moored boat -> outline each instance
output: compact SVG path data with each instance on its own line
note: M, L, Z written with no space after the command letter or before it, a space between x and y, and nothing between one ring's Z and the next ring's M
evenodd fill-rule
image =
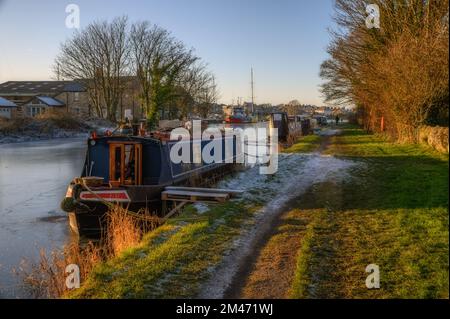
M243 108L241 107L234 107L231 114L227 116L226 115L225 122L228 123L250 123L252 122L252 118L251 117L246 115Z
M76 178L70 183L65 197L61 205L64 210L69 213L69 221L71 229L78 234L90 236L98 236L104 226L104 217L108 209L108 203L116 203L121 204L136 212L141 208L146 208L152 212L161 213L161 193L167 185L189 185L195 179L202 179L212 174L218 174L228 171L233 166L236 150L233 142L233 160L229 159L205 164L204 159L194 160L195 152L195 147L203 148L211 141L205 140L195 140L191 138L183 143L188 143L190 152L190 163L174 163L170 157L170 151L179 140L171 140L168 134L154 133L148 136L126 135L112 135L98 136L94 133L87 141L87 153L81 176ZM223 158L226 154L225 149L225 136L221 141Z

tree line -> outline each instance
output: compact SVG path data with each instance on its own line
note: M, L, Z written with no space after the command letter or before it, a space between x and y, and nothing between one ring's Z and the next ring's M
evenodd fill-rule
M139 88L137 97L150 125L154 125L161 116L168 118L182 118L194 111L206 118L211 106L218 98L218 92L214 76L197 55L182 42L173 37L169 31L147 21L130 24L127 17L119 17L109 21L93 22L83 29L76 32L72 37L61 44L61 49L55 60L54 71L58 77L82 82L87 89L91 106L97 116L115 121L122 97L130 80L137 82Z
M375 0L369 2L362 0L335 0L335 18L337 29L331 32L332 40L328 48L329 58L321 64L320 76L325 80L322 89L327 102L355 105L361 121L368 130L376 131L383 130L398 139L415 141L418 128L423 125L439 125L448 126L449 88L449 5L448 0ZM365 22L368 15L366 8L368 3L375 4L379 7L380 28L368 28Z

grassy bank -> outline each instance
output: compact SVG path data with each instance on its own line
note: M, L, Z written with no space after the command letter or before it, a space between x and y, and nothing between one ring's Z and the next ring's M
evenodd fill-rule
M297 254L297 265L290 293L292 298L448 298L448 156L439 154L428 148L416 145L393 144L379 136L369 135L357 128L346 128L340 136L333 137L325 153L352 159L360 164L349 171L350 176L340 181L334 180L315 185L297 201L297 213L292 217L303 221L307 215L312 218ZM370 290L365 287L365 267L372 263L379 265L381 277L381 288Z
M297 140L298 141L288 148L284 149L283 152L290 153L306 153L313 152L319 149L321 140L321 137L317 135L309 135L305 136L302 136Z
M204 212L199 212L192 206L188 207L181 216L173 219L145 236L139 245L124 252L120 256L98 266L93 270L88 279L81 287L68 296L72 298L173 298L194 297L198 291L201 283L208 275L208 270L219 262L224 251L229 247L232 238L239 234L240 228L255 210L238 201L215 206Z

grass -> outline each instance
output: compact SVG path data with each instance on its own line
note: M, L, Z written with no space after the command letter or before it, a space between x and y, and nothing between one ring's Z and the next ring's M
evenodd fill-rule
M146 235L138 246L125 251L118 257L97 266L91 273L87 281L78 289L69 294L69 298L175 298L192 297L196 295L202 281L208 277L209 270L219 262L225 250L229 248L232 238L239 234L241 227L256 208L249 208L239 201L231 201L226 203L212 207L208 212L198 213L193 206L188 207L182 215L172 220Z
M357 128L346 128L340 136L333 137L326 153L354 160L360 164L350 170L350 177L341 181L328 181L314 186L299 199L297 206L302 215L311 214L316 216L308 227L309 231L297 254L297 267L291 289L291 297L296 298L448 298L449 265L448 260L448 155L442 155L425 146L392 143L380 136L370 135ZM379 265L381 277L381 288L369 290L365 286L365 267L372 263Z
M297 267L294 273L294 277L292 282L292 286L288 293L288 297L298 298L298 299L307 297L307 291L308 285L311 281L311 275L308 271L308 264L311 258L312 252L312 241L315 231L316 223L321 219L317 217L319 215L309 214L315 218L308 225L305 235L302 240L295 266Z
M303 136L299 137L297 141L291 146L288 148L283 150L283 152L290 153L308 153L316 151L320 146L321 137L317 135L306 135L308 136Z

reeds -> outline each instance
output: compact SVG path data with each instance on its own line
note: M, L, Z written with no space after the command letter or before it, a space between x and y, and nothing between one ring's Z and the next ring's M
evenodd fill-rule
M155 215L150 213L146 210L142 210L137 213L134 213L119 205L116 205L110 209L106 216L107 220L107 226L103 234L104 244L109 256L116 256L126 249L136 246L140 241L145 233L154 229L161 224L162 220Z
M19 268L14 272L22 278L25 290L34 298L57 298L63 296L68 289L66 286L66 267L71 264L78 265L80 272L80 281L84 280L96 264L104 259L102 248L89 241L85 247L80 247L78 241L73 240L59 250L54 250L49 253L41 248L38 262L34 262L24 259Z
M66 267L71 264L77 265L80 271L79 275L81 284L86 280L89 274L95 266L117 256L122 252L127 249L137 246L145 233L154 229L162 223L162 219L144 210L135 213L119 205L113 205L105 216L107 226L102 235L100 241L96 242L89 241L87 244L81 244L78 238L72 240L61 249L56 249L50 252L41 249L39 258L37 262L31 262L30 260L24 259L18 268L13 271L22 279L25 289L33 298L60 298L66 296L70 289L66 285L67 274Z

